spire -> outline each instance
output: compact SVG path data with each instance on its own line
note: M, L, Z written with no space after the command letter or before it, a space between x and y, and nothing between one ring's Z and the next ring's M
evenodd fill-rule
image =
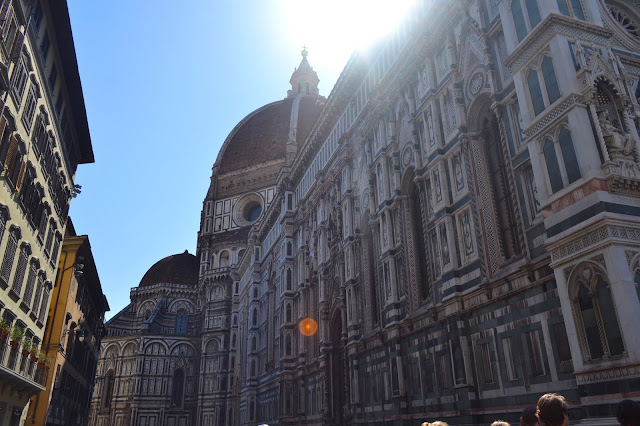
M287 92L288 97L294 97L300 93L306 95L315 96L319 96L318 87L319 79L316 73L310 65L307 59L308 53L306 46L303 46L303 50L301 51L302 59L299 66L294 71L290 79L291 89Z

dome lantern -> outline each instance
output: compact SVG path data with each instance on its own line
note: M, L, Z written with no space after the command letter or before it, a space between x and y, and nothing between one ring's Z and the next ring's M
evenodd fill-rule
M303 50L301 51L302 59L300 64L294 71L290 79L291 87L287 94L289 98L297 96L298 94L302 94L312 96L319 96L318 86L319 80L317 74L310 65L307 59L308 53L306 46L303 46Z

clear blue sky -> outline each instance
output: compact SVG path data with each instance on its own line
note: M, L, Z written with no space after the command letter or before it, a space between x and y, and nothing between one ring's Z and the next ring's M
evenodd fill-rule
M335 13L341 3L284 0L218 1L118 0L102 1L68 0L73 33L96 163L79 166L75 181L82 186L82 192L71 204L70 214L78 234L88 234L104 292L111 307L108 318L127 306L130 288L137 286L147 269L163 257L188 250L194 253L202 203L209 185L211 170L219 149L230 131L243 117L262 105L285 97L291 74L300 61L301 45L308 45L310 63L319 74L321 94L327 97L353 50L366 30L358 25L364 18L379 29L382 25L363 13L361 1L347 2L353 6L341 14ZM376 6L380 19L386 19L383 4ZM314 9L317 4L323 5L323 10Z

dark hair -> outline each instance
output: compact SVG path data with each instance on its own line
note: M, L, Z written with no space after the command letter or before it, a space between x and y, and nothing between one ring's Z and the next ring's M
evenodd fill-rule
M538 423L538 420L536 416L536 407L527 407L522 411L522 415L521 415L523 422L524 420L525 425L529 426L534 425Z
M553 393L547 393L540 397L537 404L537 416L541 423L542 423L546 426L551 426L562 425L564 421L564 418L568 411L567 403L563 396Z
M617 419L620 425L627 426L631 426L640 425L640 404L634 401L629 399L624 399L618 404Z

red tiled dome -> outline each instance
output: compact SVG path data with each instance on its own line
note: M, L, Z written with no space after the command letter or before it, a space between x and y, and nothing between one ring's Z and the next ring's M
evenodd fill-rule
M166 257L153 265L144 275L138 287L140 288L152 286L159 283L182 284L195 286L198 281L198 259L193 255L186 251L183 253Z
M217 161L220 166L220 173L227 173L254 165L284 158L286 153L286 145L289 138L289 132L291 121L291 115L294 98L289 98L266 105L253 112L243 119L231 132L224 144ZM323 98L305 97L301 99L298 112L296 139L297 145L300 146L309 133L320 113L324 103Z

